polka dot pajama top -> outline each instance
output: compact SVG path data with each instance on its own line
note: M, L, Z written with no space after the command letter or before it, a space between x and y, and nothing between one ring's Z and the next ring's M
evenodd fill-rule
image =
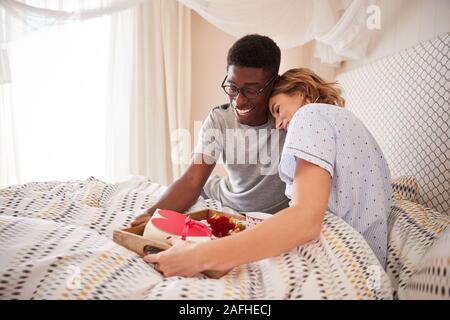
M332 178L332 185L328 201L328 211L340 217L360 233L366 240L383 267L385 266L387 247L387 220L391 205L391 180L389 168L383 154L374 138L361 121L347 109L327 104L310 104L302 107L296 112L290 122L279 167L280 178L286 183L286 196L292 200L292 187L296 164L296 159L300 158L319 166L328 171Z

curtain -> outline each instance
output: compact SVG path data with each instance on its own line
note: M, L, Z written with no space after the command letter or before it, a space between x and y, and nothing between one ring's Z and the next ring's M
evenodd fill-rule
M160 183L167 184L181 175L187 164L179 158L184 156L178 152L176 143L172 143L171 138L177 130L189 128L191 110L190 101L191 82L190 10L174 0L152 0L144 3L130 10L118 13L112 17L111 29L110 88L108 122L108 149L112 151L108 164L108 173L116 180L122 179L129 173L145 176Z
M111 16L110 36L110 49L108 66L108 90L107 101L108 111L106 114L106 148L107 152L106 171L107 176L113 181L121 181L126 179L131 172L130 165L130 132L131 128L130 123L131 102L133 90L132 84L133 68L134 64L133 59L135 40L133 24L136 12L134 8L121 12L117 13Z
M5 20L6 16L4 12L0 11L0 187L4 187L18 182L18 173L15 141L16 142L13 124L12 91L9 83L11 79L9 63L6 48L6 35Z
M38 34L48 33L80 21L86 21L119 12L143 2L143 0L91 0L87 1L67 0L0 0L0 187L26 182L32 177L38 177L37 171L48 179L67 177L72 173L74 177L80 172L80 161L71 152L77 153L77 146L72 143L70 150L66 150L69 143L74 141L82 145L85 153L95 143L91 139L67 132L77 130L72 128L79 117L69 117L73 109L81 103L85 110L92 105L97 109L90 113L77 108L77 115L85 118L92 122L95 113L102 112L101 101L89 101L88 105L82 102L84 98L79 96L83 91L86 96L92 95L81 88L71 88L79 91L78 95L72 90L67 90L66 100L51 94L46 95L48 99L54 101L60 99L61 110L66 116L48 114L49 108L53 103L45 103L46 110L36 110L39 104L27 104L28 111L23 106L23 83L14 83L14 73L10 64L15 61L24 61L20 57L11 55L11 48L18 42L30 39ZM125 176L124 172L130 173L126 162L116 165L127 152L123 143L118 142L110 143L112 139L108 139L106 149L108 154L121 155L106 163L107 175L101 177L113 179ZM119 118L114 111L118 104L113 104L97 124L87 125L85 120L81 126L87 131L95 127L103 127L105 121L108 132L114 132L123 127L125 118ZM110 69L108 80L108 90L114 94L117 85L111 85L119 80L113 76L119 73ZM73 84L74 74L70 74L70 66L66 77L60 76L60 82L64 82L67 89ZM59 138L52 141L45 141L50 135L48 130L60 131L54 135ZM97 163L94 167L106 166L98 162L107 157L103 156L88 161ZM66 175L59 175L65 163L70 168ZM58 151L56 156L50 152L52 142ZM29 109L36 113L37 117L30 118ZM117 62L110 67L119 67L121 63ZM42 76L36 87L42 86ZM106 133L92 139L102 139ZM97 150L106 148L97 144ZM72 56L71 59L82 59L82 57ZM30 58L38 60L35 53ZM121 107L122 116L127 112ZM53 70L45 70L45 76ZM20 95L14 100L14 92ZM66 61L70 65L77 62L73 61ZM31 78L38 76L30 73ZM58 156L63 159L63 161L58 161ZM110 50L115 50L113 44ZM119 101L126 99L125 95ZM38 121L44 117L44 122ZM46 158L41 153L47 153ZM106 84L100 83L101 88ZM62 123L71 123L68 126ZM117 93L113 98L118 98Z
M13 153L19 173L19 183L32 181L85 179L90 175L105 179L106 152L105 147L105 116L108 112L107 97L108 56L109 48L110 18L105 16L87 21L60 26L55 26L45 31L36 31L25 37L11 42L9 46L11 69L11 83L2 85L11 89L11 99L6 100L6 108L13 111L10 125L14 130L13 141L15 148L3 152ZM7 136L2 129L1 136Z
M211 23L222 30L236 37L251 33L265 34L273 38L282 49L297 47L311 41L315 42L316 46L314 55L321 59L322 63L338 66L341 61L364 58L370 37L370 32L366 26L367 12L368 6L377 2L377 0L243 0L236 1L224 0L177 0L181 3L194 10ZM92 0L88 1L72 0L62 2L55 0L32 0L32 4L53 3L52 9L47 9L42 5L32 6L17 0L1 0L0 8L9 13L10 21L7 33L9 38L14 38L31 29L41 28L58 23L62 23L73 20L83 20L117 12L143 2L153 2L153 0ZM0 50L0 84L3 78L7 80L7 53Z
M78 21L82 21L100 17L108 14L112 14L137 5L146 0L91 0L87 1L79 0L34 0L30 1L22 0L0 0L0 23L3 29L4 37L0 38L0 53L0 84L9 82L9 67L8 54L5 48L5 44L25 36L31 32L50 28L62 24Z
M13 115L11 105L11 90L10 85L5 84L0 86L0 187L5 187L9 185L16 184L18 181L18 173L15 140L16 142L13 124Z
M271 36L284 50L315 41L315 54L322 62L335 65L344 60L360 58L364 55L369 38L365 22L367 6L374 0L242 0L238 1L220 0L56 0L0 0L0 12L2 31L0 41L0 84L14 83L14 75L11 71L8 53L8 42L26 36L32 31L46 29L69 22L86 20L105 15L111 15L110 49L108 63L106 128L107 172L112 181L123 179L129 174L139 174L161 183L168 183L181 174L186 164L178 158L184 157L177 149L177 129L189 129L190 115L190 65L191 61L190 34L190 7L215 26L237 37L254 32ZM11 172L17 172L19 177L15 151L14 119L12 99L3 98L2 111L6 119L11 119L11 126L0 122L2 141L8 136L11 142L0 145L2 154L8 152L8 157L3 156L1 166Z
M205 19L220 29L238 38L251 33L263 34L273 38L282 49L287 49L299 46L311 41L316 42L315 56L320 58L323 63L337 66L340 62L350 59L357 59L364 56L369 40L369 31L366 27L366 11L369 4L374 4L375 0L285 0L281 1L275 0L242 0L238 2L226 0L178 0L182 3L194 10Z
M88 0L90 1L79 0L1 0L0 5L10 16L14 23L8 26L13 31L10 36L14 37L30 31L39 29L57 24L75 21L81 21L115 13L134 6L146 0Z
M190 112L190 10L174 0L95 0L91 1L57 0L40 0L26 1L2 0L0 4L0 14L7 17L0 22L6 36L0 38L2 48L8 48L8 44L14 40L23 38L36 31L48 30L70 22L81 21L107 15L111 16L111 25L109 41L108 74L106 82L107 88L107 109L105 113L106 131L106 160L105 167L108 179L114 181L123 180L131 174L144 175L157 182L167 184L180 175L186 166L185 162L177 160L179 154L171 140L173 133L182 128L189 128ZM3 99L2 104L2 117L4 121L0 123L1 147L0 170L13 173L18 170L14 163L24 161L13 148L17 143L13 129L15 122L11 110L13 110L12 101ZM9 59L5 49L0 56L0 78L5 83L14 82L14 72L9 75ZM4 179L3 186L22 181L15 179L11 173L10 178ZM10 143L2 143L6 138Z
M176 159L177 153L172 152L171 136L179 129L189 129L191 109L190 102L191 83L190 10L174 0L157 0L145 2L137 8L134 29L133 71L132 80L133 88L130 119L131 133L131 169L133 173L147 176L156 181L166 184L180 176L185 167L182 160Z

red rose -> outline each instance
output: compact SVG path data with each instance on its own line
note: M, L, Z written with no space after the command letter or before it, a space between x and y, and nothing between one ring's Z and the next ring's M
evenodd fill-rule
M210 225L212 230L213 235L217 237L222 237L227 236L230 232L230 231L235 229L236 225L232 222L231 222L229 218L225 216L220 216L218 217L208 218L207 221Z
M219 228L222 235L223 236L225 236L229 234L229 231L234 229L235 228L235 224L231 222L230 221L228 217L222 216L218 218L216 222L217 223L217 227Z

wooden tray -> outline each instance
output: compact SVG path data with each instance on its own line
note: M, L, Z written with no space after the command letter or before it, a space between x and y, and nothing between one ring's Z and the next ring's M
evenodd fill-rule
M113 231L113 241L122 246L130 250L135 252L142 257L146 254L145 251L146 246L153 247L164 250L170 247L168 243L150 239L143 238L144 228L145 230L145 224ZM238 214L233 214L207 209L196 211L191 213L187 213L191 218L198 221L207 219L215 214L218 214L230 217L234 217L238 220L245 221L245 217ZM224 272L212 271L208 271L203 273L212 278L219 278L227 273L228 271Z

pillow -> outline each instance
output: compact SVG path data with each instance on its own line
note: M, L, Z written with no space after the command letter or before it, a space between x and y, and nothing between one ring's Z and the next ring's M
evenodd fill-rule
M419 185L414 177L406 176L402 176L392 180L391 185L392 183L392 188L393 198L398 200L405 199L403 200L415 201L419 193Z
M442 255L446 255L450 260L450 250L444 251L433 247L435 243L445 232L449 223L450 218L446 215L424 207L417 203L406 200L399 200L394 198L388 221L388 250L386 270L391 280L394 291L394 298L399 298L398 293L407 287L412 276L427 266L421 266L424 258L432 249L440 250ZM447 248L450 247L447 240Z
M400 287L398 291L398 295L400 299L417 299L450 300L450 256L449 252L450 248L450 229L447 228L443 235L438 238L428 252L426 253L417 267L416 271L404 287Z

